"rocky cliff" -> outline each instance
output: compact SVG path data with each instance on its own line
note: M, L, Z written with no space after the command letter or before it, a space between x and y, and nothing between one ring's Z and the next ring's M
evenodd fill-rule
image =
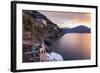
M40 43L45 40L46 39L47 39L53 42L58 39L63 35L64 35L64 34L63 30L58 27L57 24L56 24L51 21L44 15L37 11L25 10L23 10L22 15L23 19L22 17L23 23L22 22L23 26L22 24L23 28L23 62L29 61L29 55L28 57L24 55L24 53L29 51L30 52L32 47L35 46L33 47L40 45L38 44L42 44Z

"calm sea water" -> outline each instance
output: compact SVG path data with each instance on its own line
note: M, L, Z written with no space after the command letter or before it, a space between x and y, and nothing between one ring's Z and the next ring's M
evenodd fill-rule
M53 50L56 52L62 55L65 61L66 60L77 60L86 59L90 59L91 54L90 50L91 52L91 34L89 33L68 33L66 34L59 39L58 44L57 44L55 49Z

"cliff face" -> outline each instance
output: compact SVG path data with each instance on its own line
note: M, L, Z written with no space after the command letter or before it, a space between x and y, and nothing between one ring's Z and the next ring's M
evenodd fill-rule
M62 29L59 28L56 24L52 22L44 15L39 12L35 11L29 11L23 10L23 41L27 41L26 40L30 41L34 43L41 43L41 41L45 40L43 39L48 39L52 41L56 40L57 39L63 35L64 34L62 30Z
M23 20L23 24L22 22L23 26L22 24L23 28L23 37L21 38L23 38L23 62L30 62L30 57L32 56L28 55L25 55L24 53L26 52L30 52L32 49L32 47L36 47L36 46L40 45L43 40L47 39L53 42L63 35L65 33L62 31L63 30L59 28L56 24L51 21L44 15L39 12L35 11L25 10L23 10L23 15L22 13Z

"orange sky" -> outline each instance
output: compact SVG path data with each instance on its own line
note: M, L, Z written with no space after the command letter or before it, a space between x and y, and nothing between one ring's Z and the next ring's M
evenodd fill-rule
M76 12L78 13L74 12L61 12L47 11L38 11L40 12L46 16L53 22L57 24L58 24L58 26L62 28L65 27L71 27L69 28L74 27L81 25L84 25L90 27L91 27L91 14L89 13L82 13Z

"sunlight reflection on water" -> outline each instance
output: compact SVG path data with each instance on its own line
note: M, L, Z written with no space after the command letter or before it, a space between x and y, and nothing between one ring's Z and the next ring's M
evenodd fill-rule
M60 38L59 43L58 47L59 45L59 47L58 51L59 49L61 53L65 58L66 59L69 57L69 59L74 59L72 58L77 59L90 59L90 53L91 49L90 51L91 47L91 34L89 33L68 33L66 34ZM69 54L70 56L68 56Z

